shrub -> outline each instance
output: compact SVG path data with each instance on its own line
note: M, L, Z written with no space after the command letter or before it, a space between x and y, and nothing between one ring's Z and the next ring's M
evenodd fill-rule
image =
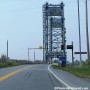
M90 66L90 60L86 60L85 64L86 66Z
M6 55L1 55L0 61L2 62L6 62L7 60L7 59Z

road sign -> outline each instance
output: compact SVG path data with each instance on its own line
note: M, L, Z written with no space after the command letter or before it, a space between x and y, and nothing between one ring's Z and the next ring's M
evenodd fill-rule
M62 61L66 61L66 56L63 56L58 58L60 59L58 60Z
M74 52L74 54L87 54L87 52L80 52L82 53L78 52Z
M73 49L73 45L67 45L67 49Z

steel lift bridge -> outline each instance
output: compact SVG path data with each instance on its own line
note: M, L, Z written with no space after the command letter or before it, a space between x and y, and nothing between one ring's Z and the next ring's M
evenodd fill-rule
M54 58L59 58L61 56L66 56L66 35L65 37L66 33L65 25L64 10L64 5L62 1L60 4L54 4L56 5L52 4L48 4L48 2L46 2L43 6L43 60L46 62L50 61ZM62 50L63 48L63 52Z

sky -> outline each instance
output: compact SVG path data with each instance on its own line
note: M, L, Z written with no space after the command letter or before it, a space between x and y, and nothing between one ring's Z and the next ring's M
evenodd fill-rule
M42 5L45 4L46 0L0 0L0 56L3 54L7 55L6 54L6 49L7 51L6 44L6 43L8 39L9 47L9 57L13 59L20 59L24 60L28 59L28 48L38 48L39 46L43 46L43 18L42 9ZM77 0L47 0L48 2L54 4L58 4L62 2L60 1L63 1L65 5L65 19L66 35L67 45L71 44L72 40L74 44L74 52L79 51L79 42L78 25L78 21L77 4ZM82 47L82 51L86 51L86 33L85 16L85 0L80 0L80 10L81 28L81 37ZM33 62L34 52L35 51L36 57L37 60L41 60L43 59L43 55L42 50L35 50L30 50L30 60L32 60ZM71 50L67 50L68 60L71 61ZM90 16L90 0L88 0L88 16ZM74 53L75 60L79 60L79 55L75 55ZM87 55L82 55L82 60L85 60L87 57ZM88 17L88 21L89 25L90 25L90 17ZM90 26L89 27L89 35L90 33Z

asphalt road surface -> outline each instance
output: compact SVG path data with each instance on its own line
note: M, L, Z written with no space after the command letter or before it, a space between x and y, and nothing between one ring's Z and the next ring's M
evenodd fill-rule
M48 69L48 65L42 64L40 65L27 65L19 66L15 67L7 68L0 69L0 90L56 90L53 88L58 87L66 87L52 75Z

